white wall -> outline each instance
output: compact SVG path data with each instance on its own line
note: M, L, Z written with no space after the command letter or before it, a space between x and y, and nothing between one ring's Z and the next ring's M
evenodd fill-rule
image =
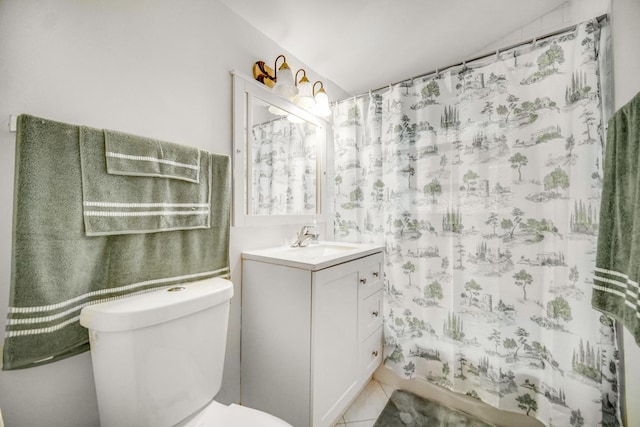
M569 0L562 5L552 10L528 24L498 39L481 49L470 57L481 55L529 40L533 38L545 35L599 16L610 12L611 0Z
M215 0L28 0L22 1L0 0L0 330L4 330L9 295L15 134L8 131L8 115L25 113L65 122L122 131L190 145L218 153L231 154L231 79L229 70L236 69L250 76L253 62L261 59L271 63L283 50ZM39 426L88 427L99 425L89 352L52 364L24 370L0 372L0 405L7 427ZM296 227L271 227L267 228L232 228L230 255L236 294L232 304L224 383L218 399L224 403L237 402L240 396L240 254L242 250L277 245L292 241ZM305 67L312 81L323 80L330 98L347 96L332 83ZM304 65L288 54L288 62L294 70Z

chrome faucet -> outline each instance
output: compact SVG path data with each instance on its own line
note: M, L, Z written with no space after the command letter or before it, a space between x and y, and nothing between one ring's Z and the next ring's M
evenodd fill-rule
M317 240L320 234L311 231L315 231L315 225L303 225L297 235L297 240L290 246L295 247L306 247L310 240Z

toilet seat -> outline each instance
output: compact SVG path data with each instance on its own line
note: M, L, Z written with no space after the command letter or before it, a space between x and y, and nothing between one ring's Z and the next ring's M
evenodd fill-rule
M234 404L227 406L212 400L212 402L187 423L183 427L216 427L220 426L229 427L292 427L290 424L281 419L262 411Z

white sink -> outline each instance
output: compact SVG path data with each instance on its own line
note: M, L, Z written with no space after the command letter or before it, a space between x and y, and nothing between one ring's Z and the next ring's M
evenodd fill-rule
M378 245L321 241L317 244L311 244L305 247L290 247L288 246L248 251L244 251L242 255L243 259L249 259L315 271L382 251L382 246Z
M298 256L306 258L323 257L341 254L347 251L351 251L361 249L357 246L347 245L339 245L326 242L321 243L323 244L311 245L304 247L293 247L285 249L286 252L290 253L294 256Z

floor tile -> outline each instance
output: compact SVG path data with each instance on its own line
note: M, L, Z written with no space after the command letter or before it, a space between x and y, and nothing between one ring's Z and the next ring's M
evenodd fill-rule
M380 382L379 383L388 399L389 398L390 398L393 392L399 388Z
M337 422L332 426L335 427L343 427L345 426L345 422L343 417L340 417Z
M368 424L357 425L359 424L352 425L352 423L371 420L375 421L386 405L388 399L380 384L374 380L369 383L356 399L346 412L343 417L347 427L366 427Z
M367 420L363 421L349 422L344 425L346 427L373 427L375 423L376 419L372 420Z

